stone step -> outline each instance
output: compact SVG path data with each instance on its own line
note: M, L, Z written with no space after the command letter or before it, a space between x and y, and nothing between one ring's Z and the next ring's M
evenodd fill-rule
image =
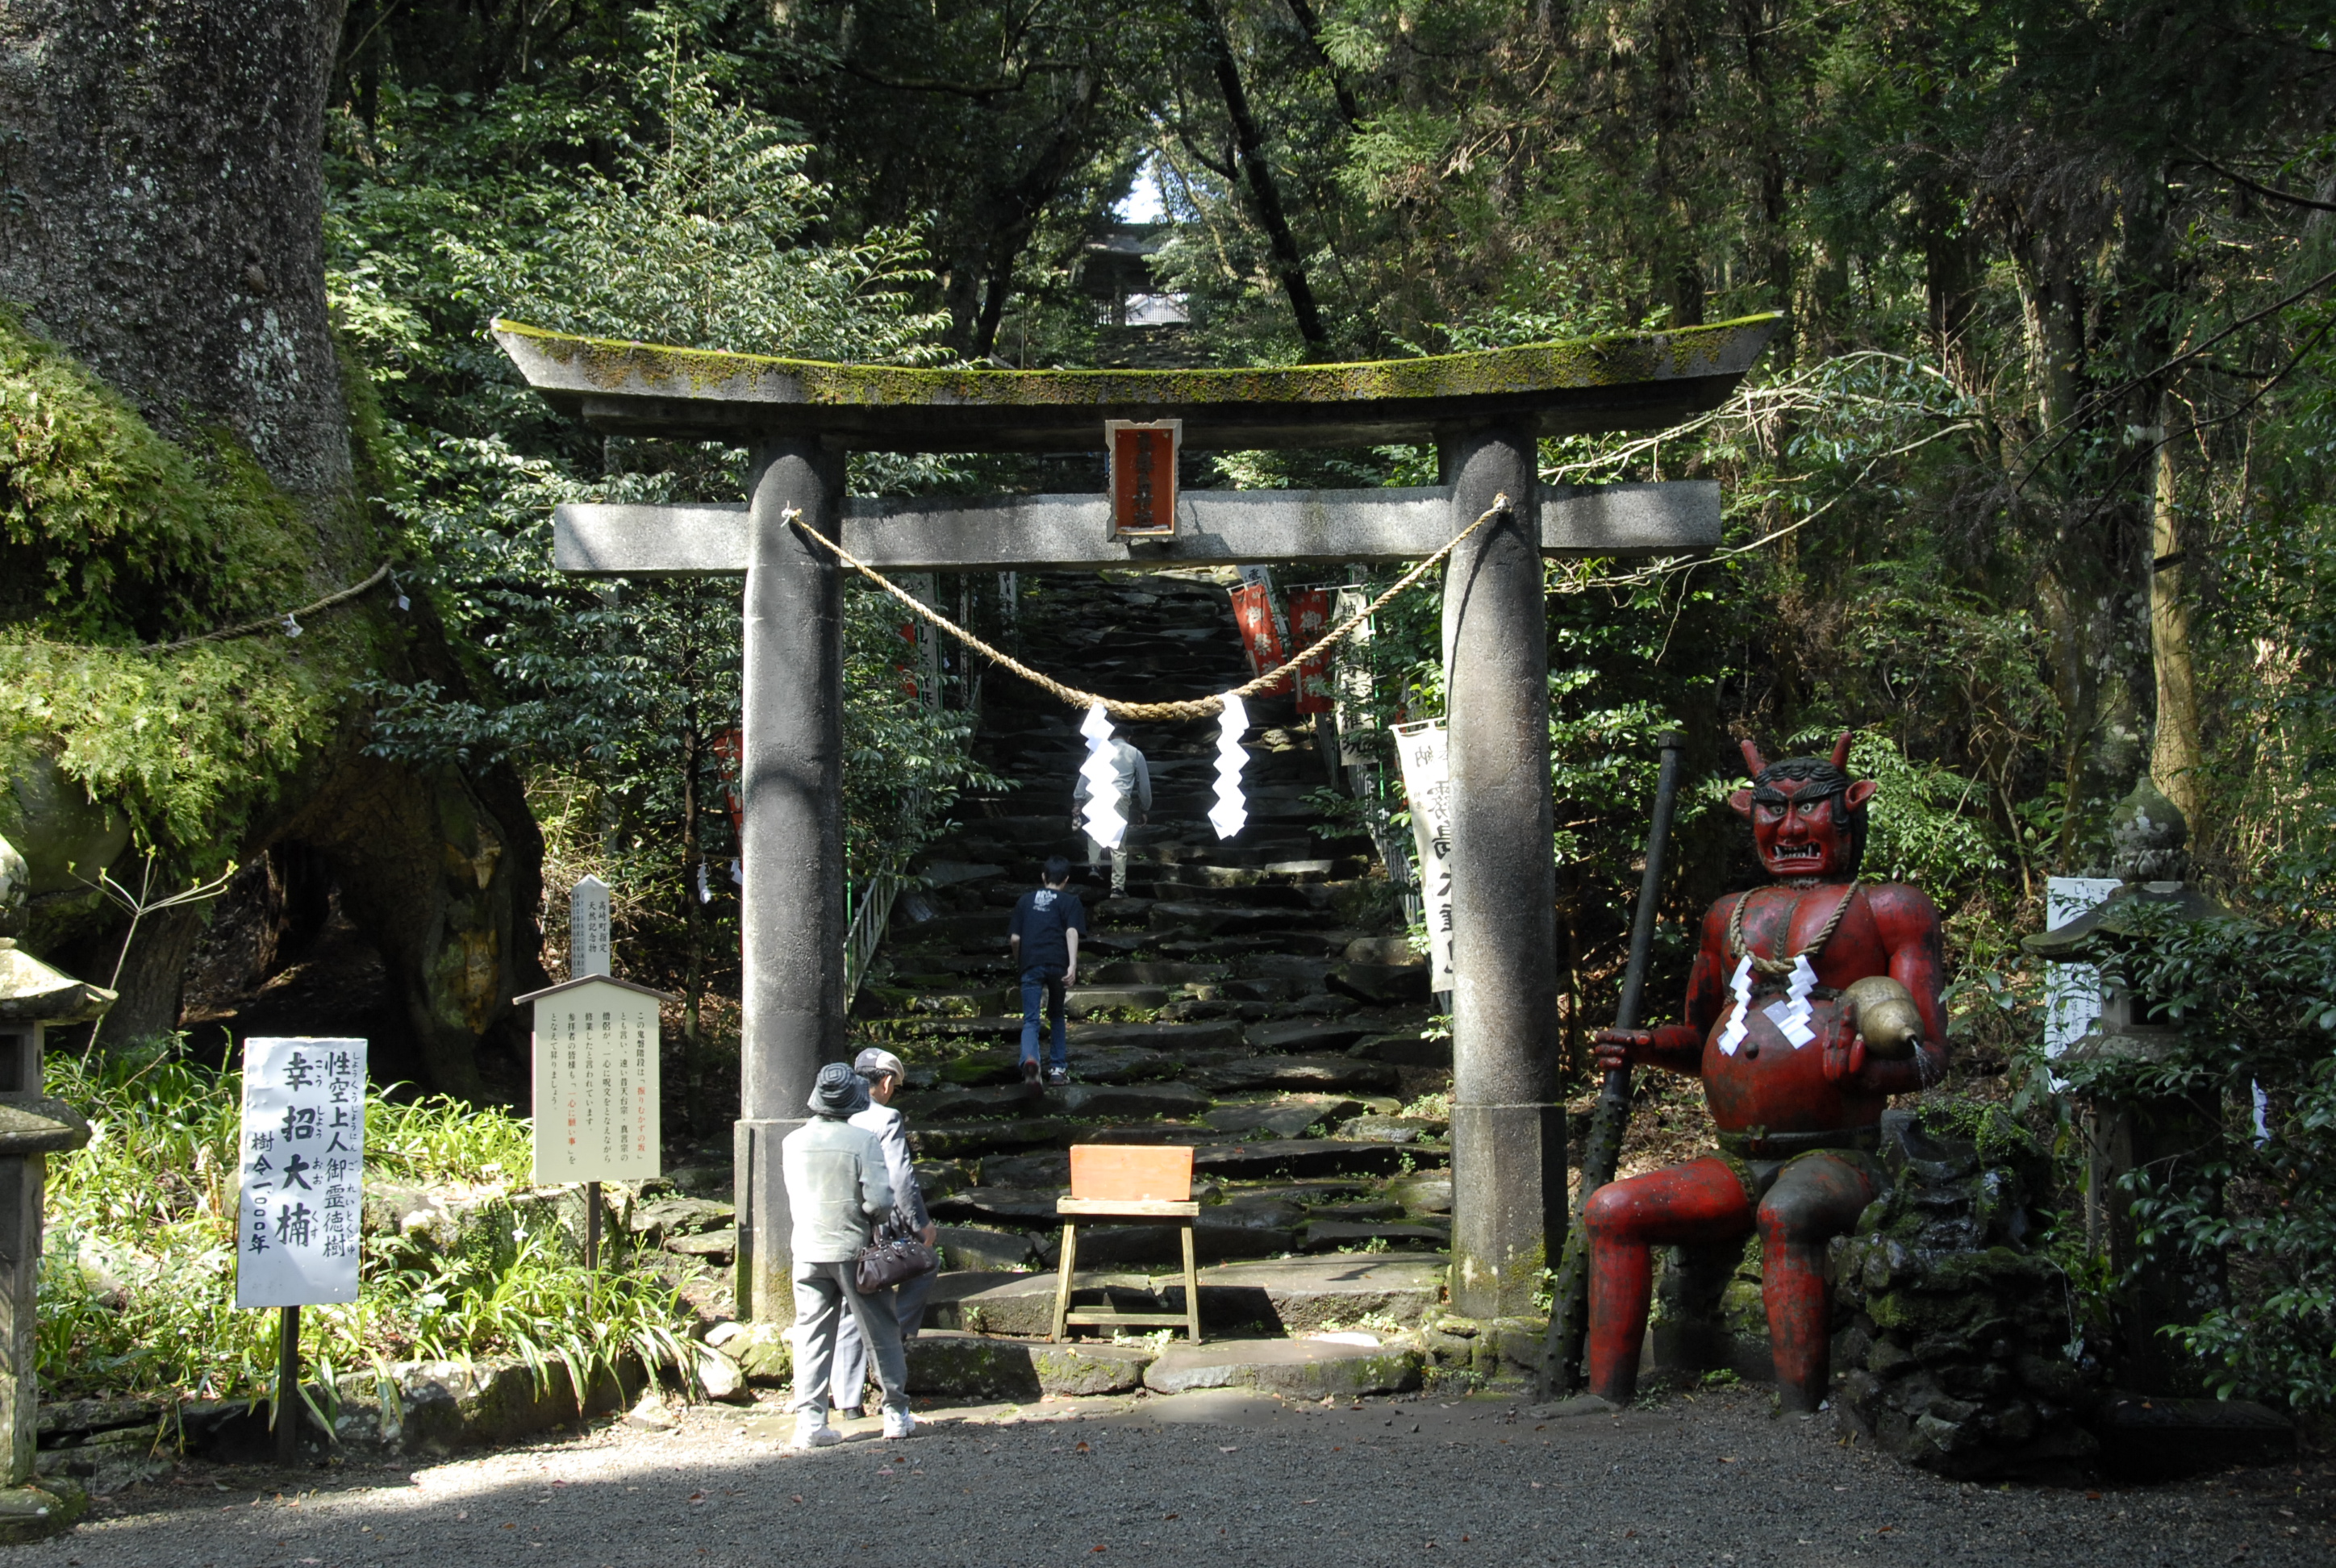
M1076 1125L1059 1115L965 1123L949 1126L911 1127L908 1135L912 1150L920 1156L935 1159L955 1159L1036 1146L1067 1146Z
M1181 986L1209 983L1228 979L1231 973L1230 965L1156 960L1138 961L1121 960L1104 965L1095 971L1094 979L1100 985L1132 984L1149 987Z
M1450 1242L1449 1227L1382 1221L1351 1221L1325 1219L1309 1221L1301 1233L1300 1250L1311 1253L1358 1251L1375 1242L1397 1249L1438 1251L1448 1248Z
M1269 1334L1299 1335L1375 1315L1408 1327L1443 1302L1445 1265L1436 1259L1418 1256L1368 1254L1262 1260L1227 1263L1199 1271L1203 1337L1241 1327ZM1050 1330L1057 1278L1048 1274L974 1276L970 1284L954 1287L943 1274L934 1297L953 1305L959 1328L987 1333L1042 1336ZM1074 1288L1118 1291L1129 1310L1183 1310L1181 1270L1079 1271Z
M1202 1345L1171 1344L1144 1371L1144 1385L1156 1393L1172 1394L1210 1388L1245 1388L1309 1401L1401 1392L1417 1388L1421 1380L1420 1357L1409 1349L1320 1339L1204 1340Z
M1103 1024L1075 1026L1066 1028L1066 1039L1072 1054L1075 1075L1079 1053L1085 1049L1108 1047L1134 1047L1178 1054L1189 1060L1196 1053L1215 1050L1238 1050L1244 1047L1242 1026L1233 1021L1212 1021L1194 1023L1136 1024Z
M901 1094L895 1104L912 1123L935 1123L1010 1118L1026 1115L1085 1119L1193 1115L1213 1104L1210 1096L1197 1087L1176 1082L1114 1085L1074 1083L1057 1087L1021 1083L979 1088L942 1088Z
M1344 1053L1360 1040L1380 1032L1368 1022L1294 1018L1251 1026L1245 1032L1246 1041L1253 1050L1293 1055ZM1367 1066L1384 1064L1362 1063ZM1385 1080L1391 1085L1391 1075Z
M1246 1104L1217 1106L1202 1114L1200 1119L1208 1126L1226 1134L1290 1138L1299 1136L1317 1124L1333 1127L1367 1111L1366 1102L1345 1096L1308 1095Z
M1192 1069L1186 1076L1195 1084L1216 1092L1274 1089L1314 1093L1394 1091L1400 1086L1400 1076L1395 1066L1343 1056L1311 1055L1237 1057Z
M1349 1047L1347 1054L1357 1058L1403 1066L1450 1068L1454 1060L1451 1037L1428 1038L1419 1033L1406 1033L1370 1035Z
M1208 938L1334 928L1338 917L1329 910L1258 908L1220 901L1195 902L1163 901L1152 904L1147 912L1147 928L1159 933L1192 938Z
M1448 1156L1443 1150L1323 1139L1259 1139L1239 1144L1204 1145L1195 1149L1195 1172L1212 1178L1225 1179L1311 1176L1361 1174L1388 1175L1401 1170L1407 1160L1413 1166L1444 1164Z
M1034 1400L1043 1397L1092 1396L1132 1391L1141 1386L1145 1370L1155 1353L1147 1347L1105 1343L1034 1344L939 1329L924 1332L906 1344L908 1384L910 1394L988 1401Z

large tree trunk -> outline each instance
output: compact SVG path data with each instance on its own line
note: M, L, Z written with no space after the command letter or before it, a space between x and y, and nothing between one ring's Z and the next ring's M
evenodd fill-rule
M323 122L344 0L0 0L0 165L9 199L0 205L0 297L28 306L46 330L173 436L215 422L238 435L277 484L300 497L339 502L351 478L347 417L322 287Z
M385 549L365 498L324 287L324 127L345 0L0 0L0 292L175 439L221 430L244 444L315 531L310 576L318 589L345 586L379 565ZM343 735L304 770L238 850L246 860L286 837L322 850L353 913L381 951L414 1028L428 1087L476 1090L478 1045L515 1028L510 997L539 979L535 917L540 845L516 780L507 770L418 776L362 755L362 713L352 708ZM103 1040L126 1043L175 1027L188 959L208 910L147 917L130 947ZM395 616L378 596L334 612L368 621L379 674L463 685L436 623L426 614Z

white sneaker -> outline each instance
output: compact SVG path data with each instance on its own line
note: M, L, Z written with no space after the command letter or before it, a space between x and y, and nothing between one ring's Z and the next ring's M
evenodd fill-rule
M906 1438L913 1433L917 1425L915 1418L907 1409L888 1408L883 1413L883 1437L888 1439Z
M842 1437L827 1421L824 1416L804 1412L799 1414L793 1446L798 1449L807 1449L833 1446L842 1442Z

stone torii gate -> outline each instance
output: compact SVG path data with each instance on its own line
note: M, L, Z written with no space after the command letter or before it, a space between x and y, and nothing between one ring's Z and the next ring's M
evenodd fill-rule
M833 557L785 521L789 511L878 570L1034 570L1418 560L1435 552L1505 493L1511 511L1462 543L1446 564L1444 613L1454 848L1453 1306L1474 1318L1521 1314L1566 1223L1564 1121L1557 1092L1554 935L1543 556L1646 556L1711 549L1721 537L1718 487L1707 482L1557 489L1538 484L1538 437L1666 425L1723 402L1776 328L1771 315L1704 327L1418 359L1272 370L991 371L834 365L569 336L497 321L496 338L537 392L601 433L730 442L750 448L747 502L730 506L561 506L555 515L557 566L587 576L744 575L742 1104L735 1133L739 1306L754 1320L792 1320L789 1219L776 1144L799 1124L818 1067L845 1053L841 570ZM869 501L843 496L847 452L1063 451L1102 447L1107 420L1181 421L1184 445L1241 450L1435 442L1442 482L1432 487L1331 492L1183 492L1171 537L1122 538L1104 494Z

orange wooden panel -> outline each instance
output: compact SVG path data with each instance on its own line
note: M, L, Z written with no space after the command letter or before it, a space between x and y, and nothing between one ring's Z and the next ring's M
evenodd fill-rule
M1191 1199L1194 1151L1190 1146L1114 1145L1075 1145L1069 1150L1071 1197L1084 1200L1163 1200L1182 1202Z

